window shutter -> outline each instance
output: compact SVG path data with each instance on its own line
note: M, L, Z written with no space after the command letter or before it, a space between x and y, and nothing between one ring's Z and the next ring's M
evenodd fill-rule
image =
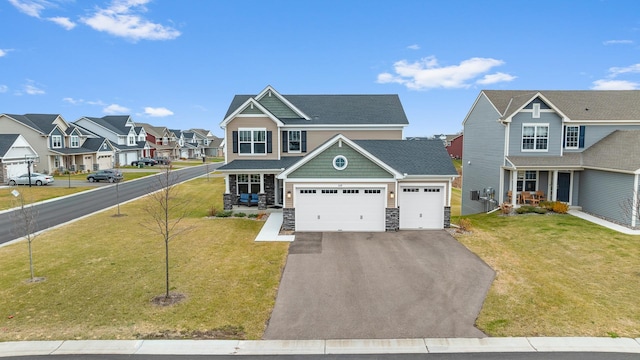
M272 153L272 131L267 131L267 153Z
M232 134L232 149L233 153L238 153L238 131L233 131Z
M287 153L288 151L288 131L282 131L282 152Z
M579 148L584 148L585 144L585 126L580 126L579 129Z
M301 131L301 150L302 152L306 152L307 150L307 132L305 131Z
M563 131L563 140L562 147L565 148L566 146L566 134L567 126L564 126Z

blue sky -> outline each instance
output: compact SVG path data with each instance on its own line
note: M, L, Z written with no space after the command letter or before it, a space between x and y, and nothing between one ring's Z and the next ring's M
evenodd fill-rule
M404 136L428 136L461 131L463 119L482 89L556 89L577 90L600 89L640 89L640 2L633 0L530 1L325 0L0 0L0 113L56 113L73 122L83 115L99 117L111 114L129 114L136 121L176 128L206 128L221 136L219 125L234 94L256 94L269 84L282 94L399 94L410 122Z

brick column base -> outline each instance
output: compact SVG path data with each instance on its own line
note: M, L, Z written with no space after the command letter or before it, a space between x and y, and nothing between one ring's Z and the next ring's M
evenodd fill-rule
M450 228L451 222L451 207L449 206L445 206L444 211L444 227L446 228Z
M386 208L385 211L386 215L385 228L386 231L397 231L399 228L399 208Z
M223 208L225 211L232 210L236 199L236 196L230 193L225 193L223 196Z
M266 210L267 208L267 197L266 193L262 193L258 194L258 209L261 210Z
M291 230L289 231L295 230L295 208L283 208L283 223L282 228L285 230Z

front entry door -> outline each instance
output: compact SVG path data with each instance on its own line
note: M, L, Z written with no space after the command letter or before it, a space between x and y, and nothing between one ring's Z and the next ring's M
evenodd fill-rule
M571 178L570 173L558 173L558 187L557 200L568 203L569 202L570 188L570 184Z

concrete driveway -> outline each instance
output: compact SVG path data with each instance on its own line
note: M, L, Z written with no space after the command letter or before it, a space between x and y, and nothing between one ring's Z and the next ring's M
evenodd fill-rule
M296 240L290 245L289 254L272 315L264 335L264 339L366 339L456 337L485 337L484 333L475 328L474 324L495 274L489 266L459 243L447 231L403 231L391 233L296 233Z

